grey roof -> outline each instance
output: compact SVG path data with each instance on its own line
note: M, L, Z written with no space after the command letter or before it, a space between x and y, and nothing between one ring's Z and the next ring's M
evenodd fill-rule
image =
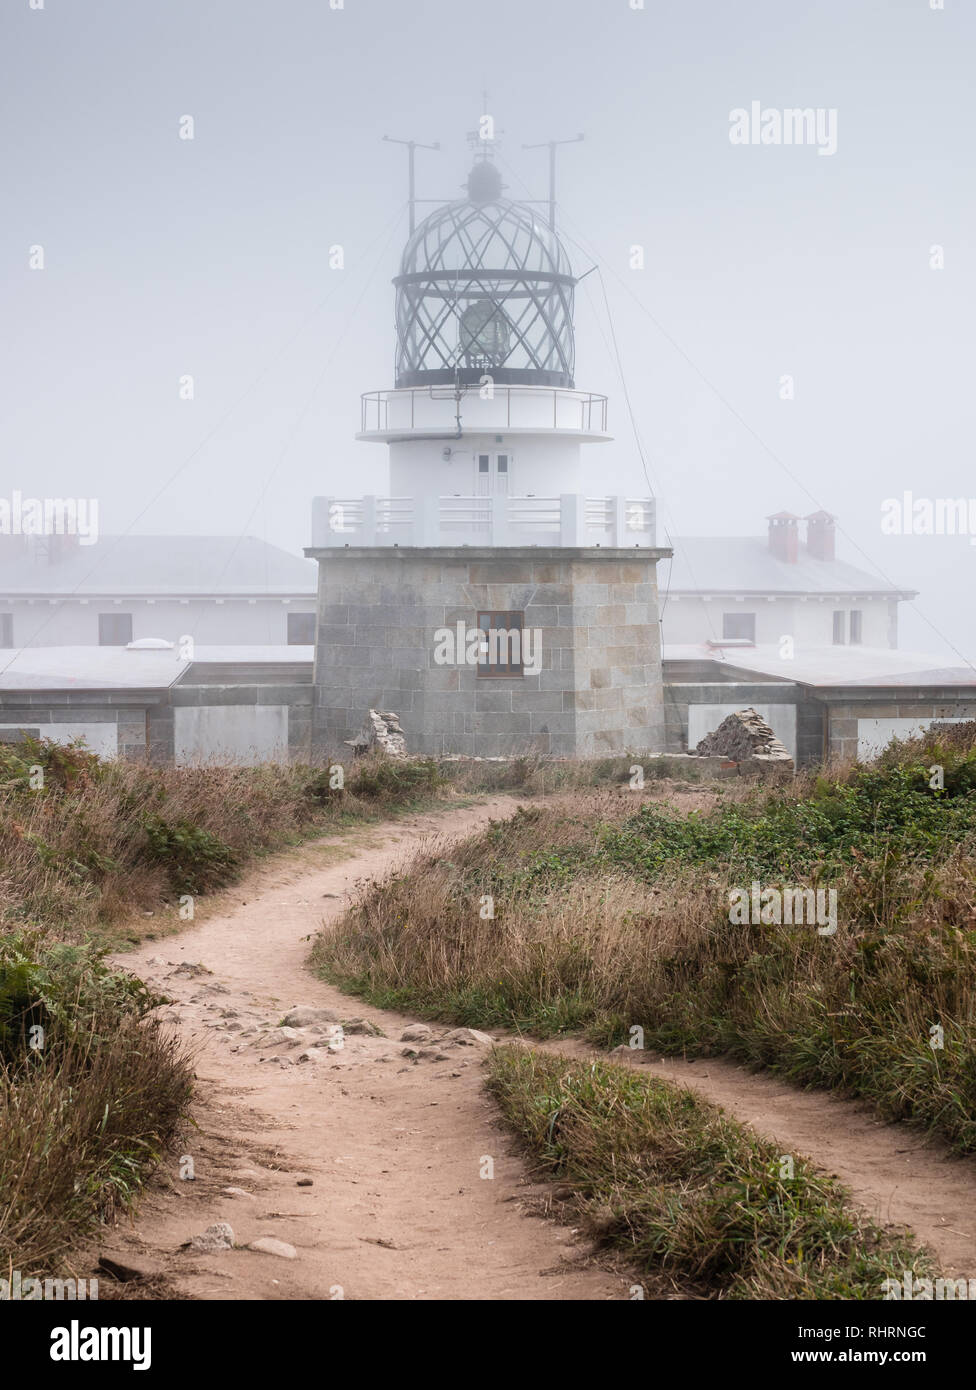
M895 585L881 577L839 560L825 561L812 558L801 543L797 563L788 563L771 554L767 537L674 537L673 542L674 555L669 582L667 568L663 565L658 575L661 589L674 593L836 594L849 593L913 597L916 591Z
M52 562L41 551L13 553L8 545L0 547L0 598L22 595L70 595L127 597L240 595L315 596L317 585L316 564L255 537L211 536L128 536L101 536L94 545L77 545Z
M311 667L315 649L307 646L256 646L196 647L193 662L181 657L175 644L161 648L105 647L89 646L29 647L0 653L0 691L25 690L112 690L163 689L178 683L183 675L196 666L208 667L215 683L234 684L263 667L297 673L304 667ZM223 665L228 673L222 678L215 668Z
M665 644L662 650L666 682L676 679L674 664L711 662L719 670L767 677L814 687L943 687L976 685L976 666L946 667L938 655L855 645L797 646L792 657L784 657L778 645L724 647L717 642L696 644Z

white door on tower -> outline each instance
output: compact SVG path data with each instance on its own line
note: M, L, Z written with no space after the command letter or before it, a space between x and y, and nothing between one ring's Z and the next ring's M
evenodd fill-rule
M509 495L510 457L507 453L480 453L475 455L476 467L476 496Z

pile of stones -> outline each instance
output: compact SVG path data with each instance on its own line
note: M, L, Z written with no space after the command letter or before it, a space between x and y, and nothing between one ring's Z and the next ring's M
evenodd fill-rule
M370 709L360 732L355 739L346 742L360 755L376 752L391 758L402 759L408 757L404 734L397 714L393 712L380 712Z
M792 768L793 761L789 752L770 727L752 707L728 715L716 730L706 735L698 744L696 750L698 755L723 757L739 762L754 762L773 763Z

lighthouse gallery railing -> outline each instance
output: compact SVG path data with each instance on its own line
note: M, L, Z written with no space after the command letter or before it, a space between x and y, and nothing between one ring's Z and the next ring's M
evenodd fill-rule
M520 546L535 545L566 546L653 547L656 543L656 506L653 498L604 497L591 499L574 493L554 497L486 496L315 498L313 505L312 546L331 547L354 546Z

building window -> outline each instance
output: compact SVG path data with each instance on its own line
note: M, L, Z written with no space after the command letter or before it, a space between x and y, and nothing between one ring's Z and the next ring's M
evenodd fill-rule
M312 613L296 613L290 612L287 616L287 645L315 645L315 625L316 615Z
M842 646L845 642L845 612L836 610L833 614L833 644Z
M132 641L132 614L117 613L99 614L99 646L125 646Z
M854 610L849 613L849 640L851 644L860 644L862 641L862 621L863 615L861 611Z
M727 639L742 639L755 643L756 617L755 613L724 613L723 618L723 637Z
M511 611L495 611L478 613L478 625L488 649L480 654L477 670L478 677L522 676L523 672L522 634L524 613Z
M13 614L0 614L0 648L13 648Z

